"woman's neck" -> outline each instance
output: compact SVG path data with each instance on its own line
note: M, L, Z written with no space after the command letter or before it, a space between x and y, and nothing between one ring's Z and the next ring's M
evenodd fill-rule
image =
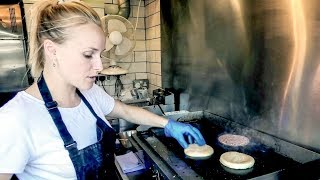
M69 84L66 84L64 80L63 80L59 77L54 76L50 74L50 75L45 72L44 71L43 75L50 92L53 99L53 100L57 102L59 107L69 108L74 107L76 107L81 101L80 97L77 95L75 87ZM26 90L26 92L34 96L39 99L43 100L36 82Z

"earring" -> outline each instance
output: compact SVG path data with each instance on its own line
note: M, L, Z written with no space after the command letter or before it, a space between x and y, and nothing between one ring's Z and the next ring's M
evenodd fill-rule
M55 62L57 61L56 52L55 50L54 52L53 65L53 67L57 67L56 66Z

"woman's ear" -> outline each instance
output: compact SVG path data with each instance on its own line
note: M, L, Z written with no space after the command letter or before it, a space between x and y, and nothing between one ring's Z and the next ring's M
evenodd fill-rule
M43 46L45 54L45 56L52 60L56 58L55 55L56 57L56 48L57 48L55 43L52 41L48 39L46 39L45 41L44 39Z

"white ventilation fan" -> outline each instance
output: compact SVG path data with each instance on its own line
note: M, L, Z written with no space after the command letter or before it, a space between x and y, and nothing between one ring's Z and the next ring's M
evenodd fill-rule
M110 61L110 67L103 69L100 73L104 75L122 75L128 73L128 70L120 67L116 63L130 54L131 54L135 46L135 38L134 34L135 30L133 26L130 21L123 17L118 15L108 15L101 18L102 26L104 30L106 37L106 49L101 53L102 58L106 59Z

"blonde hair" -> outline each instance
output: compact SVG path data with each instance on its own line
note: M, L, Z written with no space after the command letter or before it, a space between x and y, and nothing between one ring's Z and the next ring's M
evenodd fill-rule
M43 71L45 58L44 57L43 41L46 39L49 39L54 42L60 44L66 41L68 36L66 32L66 28L72 27L77 25L89 23L93 23L101 27L101 22L99 17L97 13L90 7L84 3L78 1L74 1L64 2L61 3L57 0L40 0L34 4L30 10L29 41L29 51L28 64L31 71L31 75L35 78L40 76L41 72Z

